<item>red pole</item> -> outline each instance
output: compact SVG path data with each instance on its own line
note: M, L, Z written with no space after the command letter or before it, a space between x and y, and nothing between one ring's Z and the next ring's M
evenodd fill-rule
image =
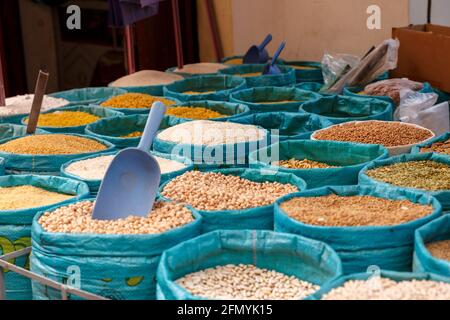
M178 0L172 0L172 5L173 21L175 36L176 47L177 55L177 63L178 69L182 69L184 65L183 52L182 40L181 31L181 26L180 22L179 9Z
M132 74L136 72L135 53L133 27L132 25L126 25L125 28L126 55L127 59L128 74Z

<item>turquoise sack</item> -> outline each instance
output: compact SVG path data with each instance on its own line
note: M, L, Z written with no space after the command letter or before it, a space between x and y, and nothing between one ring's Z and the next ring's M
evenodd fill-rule
M333 124L327 120L312 114L293 113L283 112L270 112L266 113L256 113L245 116L238 117L229 121L242 124L249 124L259 126L270 131L271 140L270 144L280 141L292 140L309 139L313 132L329 127Z
M314 82L304 82L297 84L295 87L302 90L310 91L314 92L319 93L323 86L323 84L322 83ZM327 94L321 93L321 95L325 95Z
M229 210L207 211L197 210L203 219L202 233L218 230L241 230L246 229L269 230L273 230L273 204L270 205L242 210ZM223 169L219 170L209 170L207 171L237 176L255 182L278 182L284 184L290 184L296 187L301 191L307 188L306 183L301 179L291 174L279 172L270 172L265 170L249 169ZM165 187L170 181L161 186L160 193L161 195Z
M247 105L253 113L268 112L298 112L300 106L308 101L316 100L322 97L322 96L314 92L301 90L294 87L261 87L257 88L253 88L240 91L232 94L229 101Z
M338 186L320 188L289 195L278 200L275 205L275 231L297 234L324 242L331 246L339 255L342 261L345 274L365 272L369 266L375 265L383 269L398 271L411 271L414 245L414 232L418 228L438 217L442 214L442 208L440 204L434 197L422 192L390 188L363 186ZM345 196L366 195L395 200L407 200L420 204L433 206L433 212L429 215L422 218L399 225L389 226L330 227L305 224L288 216L281 207L282 203L296 197L312 197L325 196L331 194Z
M425 192L430 195L435 197L441 204L444 212L450 210L450 190L435 191L431 191L423 190L412 188L408 188L391 185L387 183L373 179L366 175L367 171L378 167L385 166L400 162L415 161L422 161L427 160L434 161L450 165L450 160L448 157L433 153L423 153L419 154L413 154L415 155L408 154L387 158L389 159L374 161L369 164L360 172L359 177L359 184L364 185L385 187L389 186L390 187L402 189L404 190L419 191Z
M111 110L93 105L87 106L77 105L79 106L73 106L61 108L42 113L43 114L47 114L68 111L76 112L77 111L91 114L100 118L107 118L114 117L123 116L123 113ZM87 125L81 125L79 126L59 127L55 127L41 126L37 127L47 132L56 133L75 133L84 134ZM23 125L26 125L26 120L28 119L28 115L21 120Z
M20 137L27 135L27 127L23 125L13 124L0 124L0 140L11 138ZM48 133L47 131L40 129L36 129L36 134L39 134Z
M45 211L56 204L51 205L25 209L9 210L0 211L0 255L8 254L31 246L31 227L32 221L36 213L40 211ZM57 203L59 205L66 204L89 197L89 187L84 183L69 179L51 176L16 175L0 177L0 187L8 187L26 185L30 185L61 193L73 195L74 197L65 201ZM7 300L32 300L31 280L11 271L6 271L5 275L6 297ZM11 263L23 268L29 269L29 255L12 260Z
M296 83L309 82L314 82L323 83L324 81L321 62L305 61L285 61L285 65L294 69L295 69L296 75Z
M251 153L249 157L250 168L261 168L293 174L303 179L307 184L309 189L327 186L356 185L358 182L358 174L370 161L384 159L388 157L388 152L385 147L378 145L358 144L341 142L329 141L294 140L280 142L258 150ZM331 168L317 169L291 169L278 166L272 162L294 159L301 160L306 159L328 164L335 167Z
M413 262L413 271L418 272L429 272L446 277L450 277L450 261L440 259L432 256L425 244L439 241L450 240L450 215L446 214L445 215L432 221L416 230L415 235L415 246Z
M107 87L93 87L91 88L85 88L69 90L50 94L51 97L65 99L69 101L71 105L86 105L99 103L101 101L106 100L118 95L126 93L127 91L119 88Z
M281 74L264 75L254 76L245 76L246 74L263 73L266 64L245 64L243 65L235 66L220 70L220 74L236 76L244 79L246 83L248 88L259 87L272 86L276 86L280 87L294 85L296 81L295 69L282 65L278 65L281 72Z
M87 153L73 154L63 154L59 155L45 154L39 155L17 154L0 152L0 157L5 158L5 166L7 174L25 174L29 173L43 175L59 175L61 165L71 160L91 155L97 155L109 152L115 149L115 146L107 141L83 135L75 134L67 134L93 140L105 145L106 149L99 151ZM0 145L13 140L21 138L19 137L0 140Z
M422 153L419 151L423 148L426 148L431 147L434 143L439 142L444 142L450 139L450 131L439 136L433 138L422 143L416 145L412 147L411 154L418 154ZM450 154L439 153L435 153L445 157L450 157Z
M259 231L245 230L239 231L219 230L198 237L179 244L163 253L158 269L157 276L158 285L157 294L159 300L195 300L203 298L191 294L186 290L175 283L176 280L188 274L220 265L235 264L251 264L257 267L277 271L318 285L322 285L342 274L341 262L334 250L324 243L298 236L267 231Z
M341 96L327 96L316 100L303 103L300 108L300 112L304 112L310 114L316 114L330 121L335 124L343 123L353 121L378 120L383 121L393 121L393 104L380 100Z
M229 97L231 93L244 89L247 86L244 79L237 77L222 75L215 75L213 76L201 76L189 78L172 83L164 88L164 95L169 98L174 98L180 101L198 101L202 100L225 101L229 101ZM197 94L186 94L190 91L195 92L200 92Z
M199 235L201 226L201 218L193 210L193 215L197 220L184 226L160 234L130 235L80 234L50 233L43 230L38 221L43 212L38 213L33 220L32 231L31 271L60 283L67 283L69 277L73 275L74 270L78 270L81 276L80 283L82 290L108 298L116 300L150 300L156 298L156 271L162 253L168 249L179 243ZM60 292L33 281L33 300L60 300ZM54 207L46 211L52 212L59 207ZM71 295L68 299L79 299Z

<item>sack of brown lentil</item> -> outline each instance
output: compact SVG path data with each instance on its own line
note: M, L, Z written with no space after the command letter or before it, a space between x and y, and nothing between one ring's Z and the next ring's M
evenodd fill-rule
M427 141L423 143L417 145L412 148L411 153L413 154L433 152L442 155L446 156L450 156L450 131Z
M407 190L417 190L425 192L435 197L441 203L444 212L450 211L450 160L445 156L434 153L422 153L412 155L408 154L389 158L388 159L375 161L366 166L359 174L359 184L379 187L392 187Z
M249 157L250 168L261 168L293 174L303 179L307 184L309 189L327 186L356 185L358 182L358 174L370 161L384 159L388 157L388 153L387 149L379 145L370 145L328 141L294 140L280 142L258 150L251 153Z
M206 299L241 300L298 300L303 299L314 293L325 283L341 275L341 262L334 250L324 243L298 236L267 231L259 231L245 230L240 231L218 230L181 243L163 253L157 274L158 286L157 292L159 300L202 300Z
M132 217L111 221L92 220L91 216L94 203L90 200L65 206L57 206L37 214L32 224L32 240L31 271L61 283L67 283L76 273L79 289L105 297L117 300L148 300L156 298L156 271L162 252L181 242L200 235L201 218L195 211L178 204L158 201L147 217ZM33 282L33 300L60 300L61 293L37 282ZM69 299L78 299L74 295Z
M180 103L168 108L166 112L166 116L179 119L183 122L187 121L196 120L228 121L239 117L249 115L250 111L249 107L243 104L224 102L205 100L207 101L192 101Z
M255 113L231 119L229 121L236 123L254 125L259 126L269 131L270 131L271 143L275 143L279 141L309 139L312 133L315 131L323 129L332 125L332 123L327 120L312 114L305 114L289 112L269 112L265 113Z
M84 105L95 104L106 99L109 99L113 97L118 95L127 93L127 91L119 88L103 87L93 87L91 88L87 88L75 89L54 93L50 95L52 97L65 99L69 101L71 105Z
M104 118L123 116L123 113L112 110L110 110L93 105L87 106L79 105L77 106L72 106L46 112L40 114L38 121L38 128L42 129L48 132L57 133L75 133L84 134L86 126L89 124L94 123ZM27 125L28 121L28 115L21 120L22 124Z
M316 100L322 97L322 96L314 92L301 90L294 87L282 87L269 86L265 87L260 87L243 90L232 94L230 97L230 102L240 103L249 106L250 110L255 113L264 112L298 112L301 105L306 102L312 100Z
M354 274L340 277L327 283L318 291L311 296L311 300L450 300L450 283L448 278L430 273L417 273L399 272L380 270L375 266L366 271L368 272Z
M222 75L215 75L213 76L203 76L188 78L185 79L166 86L164 89L164 95L169 98L173 98L182 101L199 101L203 100L224 101L229 101L230 94L243 89L247 87L244 79L237 77Z
M57 204L65 204L89 197L89 188L85 183L70 179L51 176L15 175L11 176L0 177L0 255L8 254L25 248L31 246L31 226L33 218L38 211L45 210ZM6 297L9 300L31 300L32 296L30 280L11 271L6 271L5 275ZM13 264L23 268L29 268L29 256L23 256L12 261Z
M265 66L264 64L244 64L246 65L235 66L222 70L218 73L225 75L229 75L238 77L244 79L248 88L272 86L281 87L293 85L296 83L295 69L291 68L287 66L279 65L278 66L282 74L277 74L263 75L263 73Z
M92 196L96 196L104 176L110 164L118 152L112 152L99 155L95 155L69 161L61 167L61 176L82 181L88 185ZM156 158L161 170L161 184L180 174L193 169L192 161L186 158L174 155L160 153L152 151L151 154Z
M322 67L320 62L306 61L285 61L285 65L294 69L295 69L296 77L296 83L313 82L322 83L323 85L324 80L322 72Z
M413 272L428 272L447 277L450 277L450 216L445 214L444 216L434 220L416 230L415 235L415 246L413 262Z
M0 157L4 158L6 162L6 172L9 174L20 174L29 173L47 175L59 175L60 169L63 164L71 160L91 155L109 152L115 149L115 146L106 141L84 135L72 134L37 134L0 140Z
M275 231L292 233L325 242L335 249L342 261L345 274L366 271L369 266L375 265L385 269L397 271L411 271L414 242L414 231L428 222L442 215L442 207L435 198L422 192L390 188L361 186L337 186L308 190L300 193L289 195L278 200L275 205Z
M310 114L315 114L328 120L335 124L353 121L378 120L387 121L393 121L393 104L375 98L369 99L340 96L328 96L312 101L308 101L302 104L300 108L300 112L304 112Z
M273 204L278 198L291 193L306 190L306 183L301 179L291 174L279 172L267 171L263 169L222 169L218 170L189 171L175 177L161 186L160 193L163 198L191 206L200 213L203 218L202 231L206 232L223 229L228 230L256 229L261 230L273 230Z

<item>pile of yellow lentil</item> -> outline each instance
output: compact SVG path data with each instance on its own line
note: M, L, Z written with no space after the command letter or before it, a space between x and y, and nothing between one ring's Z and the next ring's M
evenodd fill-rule
M161 97L154 96L146 94L138 93L127 93L120 95L116 96L102 103L101 106L106 107L112 108L127 109L141 109L150 108L154 102L161 102L167 106L174 105L175 103L174 101Z
M262 72L255 72L251 73L247 73L241 74L237 74L237 76L244 77L252 77L261 76L263 75Z
M141 137L143 133L144 132L136 131L134 132L132 132L126 135L120 136L123 138L134 138Z
M101 118L94 115L86 112L76 111L59 111L51 113L39 115L38 126L41 127L66 127L81 126L89 124L99 120ZM23 122L28 123L28 118Z
M108 148L101 143L91 139L72 135L56 134L47 134L45 135L33 135L22 137L12 140L0 145L0 152L16 154L38 155L40 154L51 155L78 154L87 153L105 150Z
M208 119L225 117L226 115L220 113L216 111L210 109L199 107L191 107L185 106L187 107L172 107L167 110L166 114L169 115L181 118L193 119L198 120L204 120Z
M12 210L33 208L55 204L69 199L73 197L73 195L69 195L46 190L45 189L29 185L21 185L23 186L4 187L0 187L0 210Z

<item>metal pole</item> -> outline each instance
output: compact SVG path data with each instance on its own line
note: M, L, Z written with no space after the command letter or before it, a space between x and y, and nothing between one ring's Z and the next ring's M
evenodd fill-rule
M172 7L173 21L175 37L176 48L177 56L177 63L178 69L182 69L184 65L183 52L182 40L181 29L180 19L179 12L179 5L178 0L172 0Z
M132 74L136 72L135 53L133 25L128 25L126 26L125 27L125 39L126 45L125 43L126 50L127 62L128 74Z

